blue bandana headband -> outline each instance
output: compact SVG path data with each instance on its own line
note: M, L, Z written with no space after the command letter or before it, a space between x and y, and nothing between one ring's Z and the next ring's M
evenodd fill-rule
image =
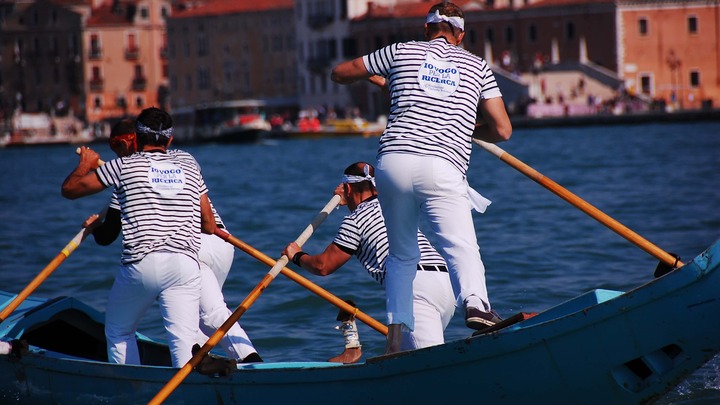
M439 10L435 10L435 12L427 15L426 23L435 23L446 22L464 32L464 18L456 16L448 17L450 16L441 15Z
M163 130L162 128L158 130L152 129L138 121L136 121L136 132L140 134L146 134L155 135L156 142L160 136L166 137L168 138L172 137L172 127Z

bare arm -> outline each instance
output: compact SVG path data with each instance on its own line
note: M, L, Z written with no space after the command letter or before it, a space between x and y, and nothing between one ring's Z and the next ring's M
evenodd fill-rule
M324 252L318 255L305 255L301 256L299 262L300 266L315 275L322 276L326 276L333 273L350 259L351 255L343 251L336 244L332 243L326 247ZM292 242L284 249L282 253L291 259L298 253L302 251L298 243Z
M496 143L506 141L509 139L512 133L512 126L504 105L503 99L499 97L489 99L480 101L478 111L479 111L478 122L472 136L481 140L491 143Z
M203 194L200 199L201 211L202 232L208 234L214 234L217 226L210 202L209 198L207 194Z
M75 199L100 192L106 188L101 182L94 171L98 168L99 155L94 151L84 146L80 148L80 160L77 166L64 181L62 185L61 192L62 196L69 199Z
M362 57L357 58L349 61L342 62L333 69L331 75L331 80L340 84L349 84L359 80L368 79L373 75L367 71L363 62Z

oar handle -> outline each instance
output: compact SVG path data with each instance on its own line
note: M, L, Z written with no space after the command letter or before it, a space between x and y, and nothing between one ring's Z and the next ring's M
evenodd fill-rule
M682 266L684 264L674 256L663 250L586 201L579 197L513 156L496 145L473 138L473 142L519 171L587 214L610 229L614 231L627 240L633 243L661 261L675 268Z
M98 159L98 166L101 166L106 162L101 159ZM80 155L81 151L81 149L79 146L76 150L76 154Z
M301 248L312 234L329 215L336 206L340 203L341 199L340 195L333 195L333 196L324 207L316 216L295 241ZM270 273L274 277L288 264L289 259L286 255L282 255L272 267Z

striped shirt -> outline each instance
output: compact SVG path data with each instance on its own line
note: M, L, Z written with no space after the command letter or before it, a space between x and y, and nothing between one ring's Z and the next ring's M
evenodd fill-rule
M388 253L388 242L384 220L379 202L376 197L363 202L350 214L344 218L333 243L343 250L356 256L371 276L377 281L384 285L385 271L385 263ZM444 259L432 246L425 236L418 229L418 243L421 255L419 264L426 265L446 266Z
M387 78L391 96L390 113L387 126L380 140L378 156L388 153L403 153L437 157L447 160L464 174L467 170L472 149L471 138L476 120L479 100L502 96L494 77L485 60L459 47L449 44L444 37L428 41L414 41L389 45L363 57L364 64L368 72Z
M172 153L142 152L109 161L97 169L98 179L107 187L114 186L121 216L123 239L122 263L126 264L138 262L151 252L172 252L185 254L196 260L200 244L201 217L200 210L200 196L208 192L194 157L180 150Z
M222 228L226 228L221 218L215 208L210 199L208 198L217 226ZM193 156L187 153L180 150L173 149L167 151L168 154L173 155L178 153L184 155L189 156L194 161L196 166L198 170L202 174L201 168L199 164Z
M213 202L208 198L217 226L225 229L226 227L223 222L222 219L212 203ZM110 208L115 209L119 211L120 207L117 196L117 191L114 189L109 206ZM200 166L192 155L187 154L193 159L199 171L202 172ZM177 154L178 150L174 149L172 150L168 150L167 153L171 155ZM181 154L186 154L185 152L180 151Z

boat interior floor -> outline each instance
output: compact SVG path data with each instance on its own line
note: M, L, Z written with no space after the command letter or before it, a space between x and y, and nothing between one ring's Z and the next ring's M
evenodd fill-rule
M85 359L106 362L108 361L106 342L103 324L94 320L83 312L76 309L66 309L56 313L45 322L36 323L23 332L19 339L26 341L30 345L50 351ZM166 345L141 339L137 339L142 365L171 366L170 351Z

